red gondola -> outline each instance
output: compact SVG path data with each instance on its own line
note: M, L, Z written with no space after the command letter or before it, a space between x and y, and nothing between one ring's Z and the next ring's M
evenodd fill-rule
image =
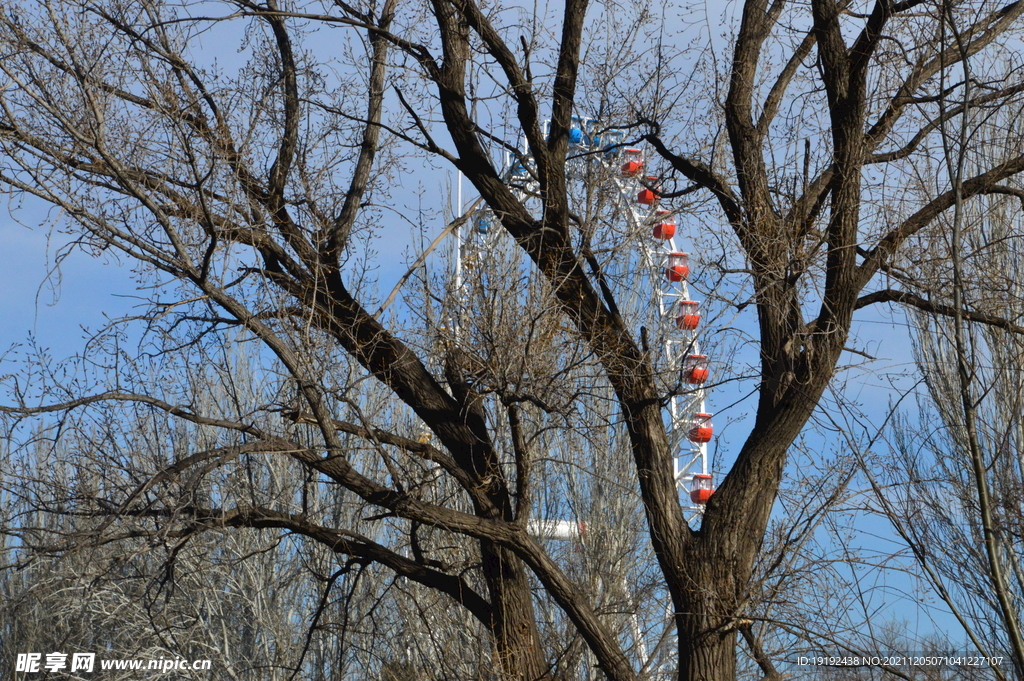
M676 230L676 223L670 212L666 210L658 210L655 215L655 224L652 233L655 239L667 240L674 237Z
M687 279L690 271L688 264L688 253L674 252L668 255L667 259L665 275L668 280L674 282L679 282Z
M695 331L700 324L699 303L694 301L679 301L678 314L676 318L676 325L678 329L686 331Z
M709 443L713 436L712 414L706 413L694 413L691 419L691 427L688 432L688 438L691 442L698 443Z
M683 369L684 380L688 383L694 385L700 385L707 381L709 376L708 359L706 355L701 355L691 354L686 358Z
M621 168L621 173L623 177L636 177L643 171L643 158L641 149L632 148L628 148L623 151L625 160Z
M695 474L692 479L690 497L693 503L702 505L706 504L714 492L712 485L712 476L705 474Z
M640 191L637 196L637 200L640 204L647 205L654 205L658 200L658 193L654 190L646 187ZM647 179L648 183L653 183L657 181L657 177L653 176L648 176Z

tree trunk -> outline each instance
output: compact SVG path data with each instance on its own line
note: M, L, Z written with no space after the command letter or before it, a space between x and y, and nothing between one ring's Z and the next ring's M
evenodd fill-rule
M533 606L531 589L520 559L508 550L497 546L490 542L481 541L483 569L489 589L493 611L492 627L497 665L503 679L518 681L538 681L549 677L549 671L541 645Z
M679 670L678 681L734 681L736 672L736 630L716 631L698 626L699 630L681 632L679 650ZM703 618L691 617L688 622L695 624L697 620Z
M736 644L737 618L741 615L756 551L755 545L736 540L731 536L720 534L716 536L700 535L688 546L684 560L687 572L686 581L681 585L677 608L676 621L678 633L679 681L734 681L736 668Z

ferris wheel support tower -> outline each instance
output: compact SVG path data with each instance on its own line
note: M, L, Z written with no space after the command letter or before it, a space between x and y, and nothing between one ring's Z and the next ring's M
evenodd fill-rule
M707 382L710 374L708 357L700 353L698 333L702 318L699 302L692 299L688 282L690 272L689 253L678 249L675 213L662 202L655 176L647 176L643 149L625 146L625 131L606 127L597 119L573 117L569 135L572 158L567 165L570 179L583 180L585 174L596 169L604 179L600 190L608 193L635 244L640 264L647 272L651 293L650 304L656 308L657 325L656 336L662 355L662 370L686 384L690 390L674 390L668 402L668 434L676 449L673 476L689 504L685 506L691 520L700 517L714 490L708 464L708 445L713 437L712 414L707 411ZM485 207L471 212L468 224L457 227L453 278L457 308L452 323L458 336L461 313L469 298L464 270L485 266L485 254L499 236L494 217ZM532 531L546 539L581 539L586 529L582 523L564 520L537 520ZM538 189L530 173L528 152L517 157L510 155L506 163L506 180L525 188L519 192L524 199ZM461 214L462 198L460 173L457 213Z

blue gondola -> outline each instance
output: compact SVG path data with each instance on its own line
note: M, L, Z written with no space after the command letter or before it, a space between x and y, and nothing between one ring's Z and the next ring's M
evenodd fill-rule
M600 142L596 145L603 148L605 158L611 160L616 159L621 155L624 148L625 131L618 129L611 129L600 135Z
M492 227L493 218L491 212L486 210L475 211L473 219L474 228L477 233L481 235L487 235Z

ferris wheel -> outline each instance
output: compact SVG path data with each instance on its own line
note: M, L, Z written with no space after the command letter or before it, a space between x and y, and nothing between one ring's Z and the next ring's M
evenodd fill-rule
M599 119L573 117L569 137L571 155L566 169L571 179L600 177L598 190L622 223L640 266L645 269L651 297L645 302L655 310L656 328L654 335L660 351L661 371L679 379L680 387L672 391L668 403L667 426L669 437L675 448L674 475L690 522L698 521L715 489L708 465L708 445L714 437L712 414L707 410L707 383L710 377L709 358L700 352L698 333L702 320L700 302L691 299L689 254L677 245L677 224L674 211L660 195L657 176L647 176L644 149L626 146L626 131L607 127ZM499 237L494 217L487 208L473 208L465 225L457 227L453 278L456 299L467 299L465 270L484 266L485 256ZM536 195L537 187L529 168L529 154L507 154L505 179L516 188L522 199ZM559 520L536 520L531 530L545 539L579 539L586 529L582 523ZM458 200L462 208L461 187Z

